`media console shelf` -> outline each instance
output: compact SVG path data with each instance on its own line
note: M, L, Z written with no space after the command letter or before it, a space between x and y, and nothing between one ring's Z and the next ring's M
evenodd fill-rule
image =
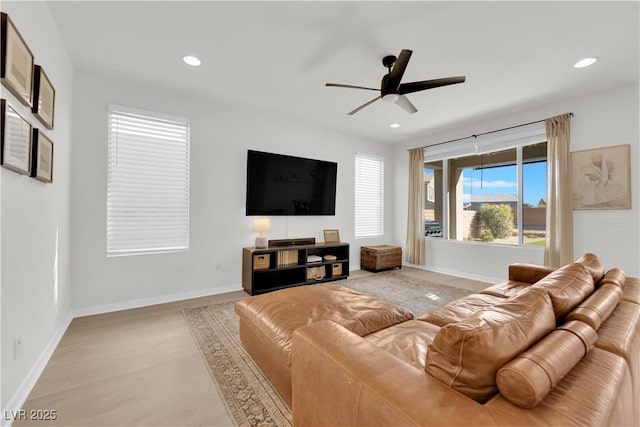
M248 248L243 248L243 266L242 283L243 287L250 295L254 295L294 286L314 284L347 278L349 273L349 243L336 243L334 244L318 244L275 247L269 247L264 249ZM318 256L321 261L309 262L309 257ZM334 255L336 260L324 260L327 255Z

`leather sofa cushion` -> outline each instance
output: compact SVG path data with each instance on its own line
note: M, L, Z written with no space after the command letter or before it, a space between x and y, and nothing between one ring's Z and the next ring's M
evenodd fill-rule
M623 290L623 295L622 299L625 301L631 302L636 304L640 304L640 279L637 278L627 277L625 282L625 286Z
M583 264L589 271L593 279L594 283L597 283L603 278L605 271L604 267L597 255L590 253L586 253L581 256L574 262L578 263Z
M241 318L262 333L264 337L280 347L287 366L291 366L291 338L294 330L319 320L331 320L358 335L364 336L395 324L413 319L413 315L409 310L388 302L350 289L335 285L311 285L285 289L243 299L235 303L235 311Z
M606 273L599 283L600 286L606 284L611 284L617 286L621 289L623 289L626 281L626 276L623 270L616 268L612 268Z
M625 301L621 301L618 305L616 309L602 325L598 331L598 339L596 346L625 358L630 359L634 359L632 365L637 365L640 371L640 359L637 354L640 354L640 336L637 332L640 328L640 305Z
M570 312L566 319L567 321L574 320L580 321L587 324L597 331L602 323L608 318L621 300L622 296L622 289L616 285L606 283L598 288L592 295Z
M363 338L399 358L424 372L427 349L440 329L439 327L427 322L416 320L410 320L378 331Z
M500 393L513 404L523 408L531 408L539 404L548 394L583 357L592 349L597 339L597 334L594 329L584 323L577 321L570 321L552 332L526 351L508 363L498 371L496 379Z
M554 268L545 266L525 263L515 263L508 266L508 279L511 281L524 282L532 284L545 277L549 274L554 271Z
M450 302L432 311L425 313L417 318L419 320L431 323L437 326L443 326L463 320L476 313L482 310L493 306L502 302L506 301L506 298L492 295L482 294L471 294Z
M637 405L632 392L633 381L626 362L621 357L594 347L537 406L529 409L523 409L506 400L501 394L492 399L484 405L500 426L628 426L638 426L637 419L634 419L633 412Z
M504 298L509 298L517 294L531 286L531 283L527 282L517 281L512 280L508 280L503 282L490 286L479 292L482 294L492 295Z
M563 319L565 316L594 291L594 281L590 271L583 263L572 263L559 268L533 285L532 288L541 288L548 292L552 302L555 314L557 319Z
M484 402L497 392L496 374L499 369L555 328L556 320L550 298L545 290L538 288L531 288L504 302L479 312L465 320L444 326L437 334L427 353L426 371L440 381L461 393L479 402Z

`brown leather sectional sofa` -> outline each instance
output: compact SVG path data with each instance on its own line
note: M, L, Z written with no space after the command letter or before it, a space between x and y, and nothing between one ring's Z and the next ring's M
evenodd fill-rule
M367 298L348 302L337 290L321 289L320 285L301 288L294 299L284 293L265 294L261 300L246 299L236 310L240 318L240 333L244 345L290 406L296 426L403 425L525 425L640 426L640 279L627 277L618 268L606 271L595 255L586 254L575 262L554 271L545 267L517 264L509 267L509 280L462 298L414 319L392 304L377 301L372 308ZM309 313L305 288L317 288L313 307L323 307L324 313ZM294 326L290 316L298 317ZM338 307L338 315L331 314Z

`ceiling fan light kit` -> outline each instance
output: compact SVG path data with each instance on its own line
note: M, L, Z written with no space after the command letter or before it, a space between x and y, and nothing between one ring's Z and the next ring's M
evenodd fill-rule
M418 110L405 95L411 93L453 84L463 83L467 77L462 76L428 80L415 82L401 83L402 78L412 54L411 50L402 49L398 57L391 55L384 56L382 60L383 65L388 69L388 74L383 76L380 89L345 84L333 83L325 83L329 87L337 87L378 91L381 92L379 96L349 112L348 115L352 115L378 100L382 99L386 101L393 102L409 113L414 114Z

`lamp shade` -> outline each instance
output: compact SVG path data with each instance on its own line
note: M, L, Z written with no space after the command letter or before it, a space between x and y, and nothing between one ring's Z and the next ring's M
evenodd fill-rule
M257 232L266 232L270 231L270 219L268 218L257 218L259 219L254 219L253 226L253 230Z

